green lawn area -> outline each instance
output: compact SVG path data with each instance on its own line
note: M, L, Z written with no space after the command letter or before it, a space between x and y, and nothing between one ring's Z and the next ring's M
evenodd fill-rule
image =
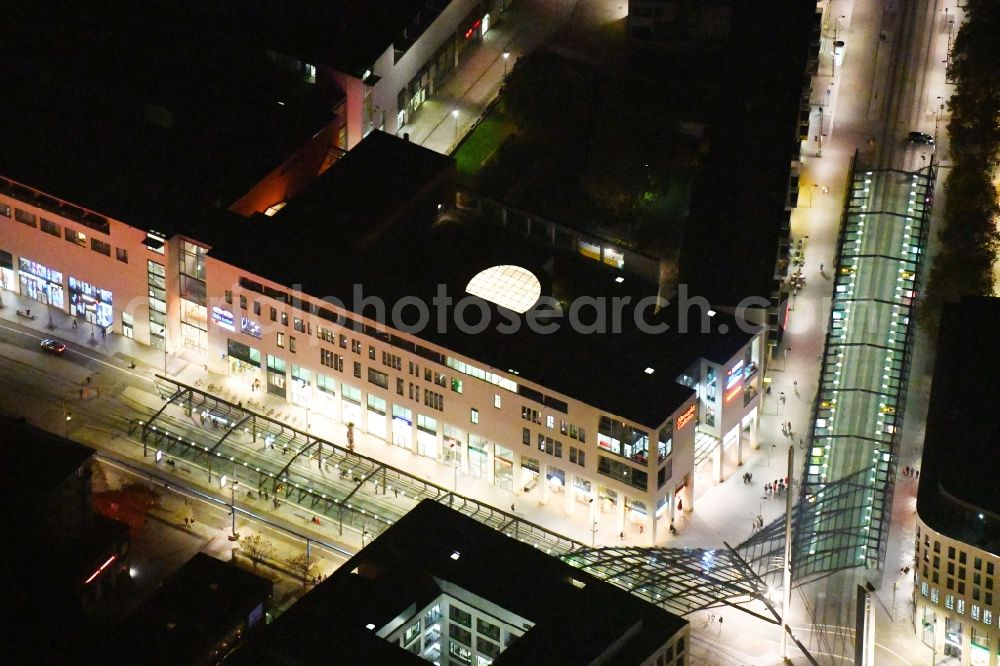
M515 124L503 118L498 105L490 113L466 138L454 155L460 182L473 183L484 165L497 150L509 135L517 129Z

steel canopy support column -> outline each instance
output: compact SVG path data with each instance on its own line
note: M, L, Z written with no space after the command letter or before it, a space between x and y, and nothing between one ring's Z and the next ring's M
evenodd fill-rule
M788 660L789 615L791 596L792 550L792 492L794 465L794 446L790 446L788 450L787 475L789 482L789 488L785 490L786 498L785 530L784 559L782 573L782 628L781 655L783 659Z

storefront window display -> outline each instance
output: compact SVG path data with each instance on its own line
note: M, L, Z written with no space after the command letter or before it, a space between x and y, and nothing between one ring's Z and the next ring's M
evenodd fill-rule
M231 340L227 340L227 354L231 376L241 378L252 386L257 379L261 363L260 351L238 342Z
M312 407L312 371L292 363L291 372L290 392L292 402L298 405L308 407Z
M463 445L466 435L464 431L448 424L444 424L443 431L443 459L446 464L452 465L461 463Z
M13 255L7 251L0 250L0 288L7 290L17 291L17 288L13 268Z
M386 416L387 404L386 400L373 394L368 394L367 398L368 420L368 424L367 429L368 433L384 440L387 439Z
M21 294L47 305L52 305L62 309L66 306L63 288L63 277L62 273L22 257L19 262Z
M417 451L419 455L436 458L438 454L437 425L436 419L419 414L417 416Z
M513 452L509 449L498 444L495 445L494 468L494 482L497 486L506 490L513 490Z
M88 283L71 276L68 279L70 303L70 312L72 316L84 318L88 323L95 324L102 328L108 328L113 324L112 292L107 290L97 288Z
M413 444L413 414L411 410L400 405L393 404L393 435L392 440L394 444L403 448L411 449Z
M469 468L468 473L472 476L479 478L486 478L488 473L488 448L490 443L476 435L470 433L469 438Z
M360 389L349 385L343 382L341 388L342 417L343 423L353 423L357 425L362 423L361 394Z

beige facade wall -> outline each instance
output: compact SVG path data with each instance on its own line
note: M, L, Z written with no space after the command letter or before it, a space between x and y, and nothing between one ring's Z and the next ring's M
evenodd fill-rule
M938 660L946 656L959 657L951 663L979 666L996 666L1000 661L1000 562L999 556L936 532L923 523L918 514L914 574L914 631L927 647L927 657L936 652Z

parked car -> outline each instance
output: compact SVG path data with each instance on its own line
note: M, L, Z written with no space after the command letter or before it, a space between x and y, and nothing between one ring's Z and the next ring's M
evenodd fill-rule
M908 142L929 145L933 146L935 143L934 137L926 133L918 132L915 131L908 134Z
M44 351L58 355L60 355L64 353L66 349L66 345L57 340L51 339L45 339L39 344Z

